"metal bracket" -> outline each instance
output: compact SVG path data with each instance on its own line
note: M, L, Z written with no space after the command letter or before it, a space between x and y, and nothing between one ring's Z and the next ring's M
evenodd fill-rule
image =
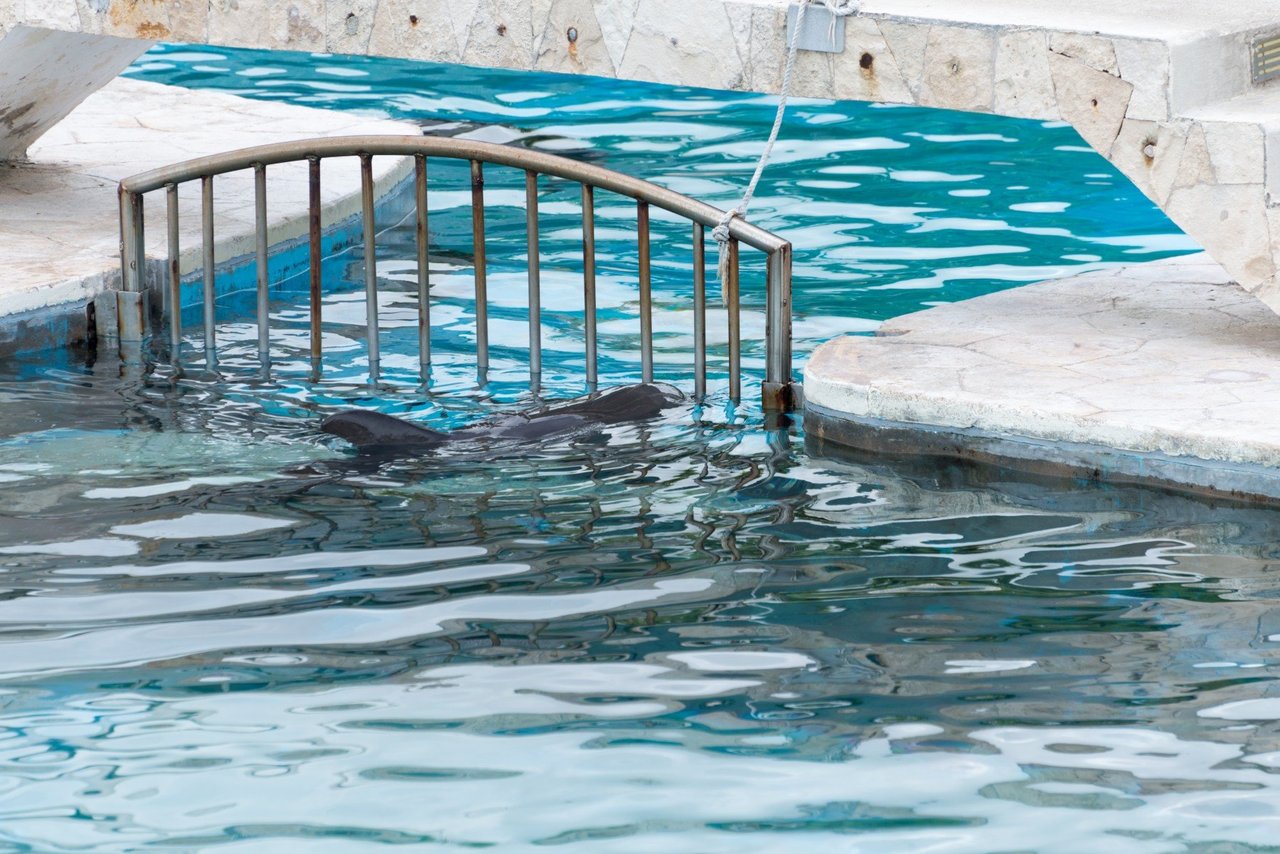
M146 339L148 327L148 293L144 291L116 291L118 337L121 343L139 343Z
M779 383L764 381L761 388L762 398L762 407L766 412L783 413L793 412L803 408L804 403L803 386L795 382Z
M96 336L99 341L117 341L119 333L118 326L118 299L116 290L107 290L97 295L93 300L93 313Z
M811 4L806 10L802 27L797 35L795 26L800 7L798 3L787 6L787 44L796 43L797 50L833 53L840 53L844 51L845 18L836 15L823 5Z

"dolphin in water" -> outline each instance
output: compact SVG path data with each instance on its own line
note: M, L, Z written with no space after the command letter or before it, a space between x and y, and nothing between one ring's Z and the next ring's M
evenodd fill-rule
M495 440L533 441L570 435L595 426L628 423L649 419L684 401L684 396L674 387L655 384L638 384L612 389L584 400L526 414L519 414L482 422L445 434L390 415L368 410L347 410L328 417L320 425L321 431L340 437L365 452L424 452L458 441Z

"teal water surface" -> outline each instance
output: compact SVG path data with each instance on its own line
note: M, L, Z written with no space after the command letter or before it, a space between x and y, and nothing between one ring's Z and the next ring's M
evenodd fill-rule
M905 107L799 99L793 102L749 214L752 221L794 242L797 363L818 343L841 333L870 334L884 318L1021 284L1111 265L1150 260L1198 248L1066 125ZM598 163L726 208L736 205L769 133L775 98L629 82L370 58L160 46L137 63L130 76L327 109L356 110L421 124L427 132L501 141ZM515 170L486 170L489 254L497 340L521 345L497 354L499 381L505 370L519 375L527 362L524 323L524 176ZM542 268L547 296L544 329L553 371L581 347L580 210L576 186L542 181ZM619 381L636 374L635 211L628 199L598 194L599 268L607 376ZM687 374L692 331L690 234L681 221L655 214L654 265L658 362L671 380ZM433 289L457 331L472 323L468 176L465 165L432 160L433 253L461 261L461 270L442 263ZM763 257L744 249L745 356L747 368L759 371L763 358ZM413 275L412 229L402 226L381 237L380 273L407 288ZM723 366L724 311L712 308L713 364ZM412 199L406 187L398 211L409 216ZM362 274L354 269L346 275L357 286ZM580 377L580 359L565 369Z
M807 453L797 430L763 430L750 407L733 418L690 404L655 420L527 447L460 445L447 455L384 459L357 456L315 429L320 416L355 400L440 424L527 402L519 346L504 340L492 396L468 387L466 209L437 196L442 397L427 402L409 380L413 353L389 330L390 382L373 391L362 382L359 265L339 257L325 307L328 383L315 387L288 373L299 350L288 337L277 343L283 378L253 377L253 327L225 306L226 374L123 373L116 363L45 354L0 365L0 571L0 848L16 851L570 850L587 852L928 851L1149 852L1274 850L1280 819L1280 695L1271 687L1280 614L1275 607L1276 512L1135 488L1104 488L910 458L820 459ZM797 242L801 346L908 310L1069 270L1187 250L1186 240L1065 128L896 108L805 102L789 121L785 156L763 186L755 218ZM345 59L161 47L134 73L332 107L375 109L424 123L501 121L516 144L553 145L726 205L745 179L772 114L769 99L545 76ZM569 394L579 379L571 228L544 244L557 309L547 321L552 384ZM606 252L612 331L601 337L611 378L634 378L633 289L622 210ZM495 218L496 297L519 284L522 221L515 202ZM395 286L412 256L390 205L380 260L392 326L409 308ZM679 316L688 258L675 233L658 243L660 310ZM677 316L665 340L667 376L680 376ZM511 339L524 320L514 299L496 310ZM299 324L298 307L282 296L272 311L283 328Z

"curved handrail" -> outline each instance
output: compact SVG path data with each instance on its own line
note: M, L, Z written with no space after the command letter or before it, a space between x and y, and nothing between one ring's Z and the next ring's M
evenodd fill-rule
M255 167L318 158L370 155L410 156L415 155L440 156L513 167L587 184L645 202L714 229L725 211L644 180L576 160L526 148L487 142L435 136L373 135L367 136L340 136L310 140L267 144L189 160L141 173L119 182L122 193L142 194L167 185ZM736 217L730 223L730 236L766 254L787 245L788 241Z
M118 315L120 341L141 341L145 324L140 298L145 259L143 199L146 192L166 190L169 252L168 271L171 359L176 359L181 347L179 288L178 184L199 180L202 186L205 358L216 359L212 188L214 176L250 169L254 171L258 284L259 353L265 367L269 362L266 184L267 165L307 161L309 165L309 208L311 343L313 364L320 359L320 161L337 156L360 158L371 378L378 375L377 283L374 246L372 157L379 156L414 157L418 247L419 357L425 381L430 368L426 157L440 157L471 162L473 237L476 249L476 315L477 363L482 382L488 367L488 332L484 238L483 164L511 167L526 172L529 261L531 381L536 385L541 363L538 317L539 279L537 244L538 176L544 175L579 183L583 197L583 246L587 382L593 386L596 380L594 296L594 189L602 189L634 200L637 204L642 372L645 382L653 379L653 337L649 249L649 206L654 206L691 221L694 228L695 383L698 395L706 392L705 228L718 226L725 215L723 210L653 183L595 165L532 149L472 140L433 136L377 135L305 139L252 147L190 160L138 174L120 181L122 285ZM762 386L765 411L789 411L797 400L791 376L791 243L736 216L729 221L724 293L728 317L730 399L739 400L741 367L738 266L739 243L766 253L766 371Z

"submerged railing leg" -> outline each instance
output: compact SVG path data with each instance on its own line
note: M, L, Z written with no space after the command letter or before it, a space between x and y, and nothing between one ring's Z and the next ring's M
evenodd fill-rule
M213 175L206 175L201 178L202 194L202 246L204 325L204 344L206 365L211 367L216 363L215 298L215 273L213 199Z
M256 249L258 350L261 367L266 370L270 364L269 297L268 245L268 233L266 198L266 175L265 166L259 163L254 165L255 191L255 227Z
M136 292L142 291L145 265L144 219L144 201L142 195L121 190L119 194L121 236L122 290Z
M418 273L417 278L420 376L423 384L428 385L430 380L431 345L430 338L429 255L428 209L426 159L424 154L415 155L416 240Z
M648 202L637 201L637 225L638 235L640 336L642 381L648 383L653 382L653 343L652 320L649 209Z
M167 268L168 272L166 313L168 317L170 338L170 365L177 367L181 360L182 324L180 253L178 189L177 184L166 184L167 232Z
M321 194L321 181L320 158L313 155L308 157L309 165L309 200L308 221L309 243L309 310L310 356L313 374L317 376L321 366L322 344L321 313L322 291Z
M693 286L694 292L693 297L694 327L693 331L695 396L700 400L706 396L706 281L705 258L705 226L700 223L693 223L693 263L694 273Z
M142 346L146 330L146 307L144 287L145 262L144 207L142 194L119 192L121 234L122 290L115 293L116 328L112 331L118 339L120 357L127 364L139 364L142 359Z
M489 365L487 299L487 266L485 248L485 218L483 188L484 183L482 162L473 159L471 163L474 270L477 365L478 382L482 385L486 383Z
M528 265L529 337L530 382L532 391L536 394L540 391L541 375L541 329L540 306L540 272L538 210L538 196L537 173L527 170L526 176L527 248Z
M598 382L596 300L594 189L591 185L583 184L582 188L584 321L585 366L586 382L589 391L595 392Z
M370 381L376 381L380 372L379 321L376 262L374 196L371 156L367 154L360 154L363 233L365 273L368 360Z
M766 345L766 374L762 389L762 404L765 412L792 412L800 403L792 377L792 296L791 292L792 248L790 244L785 244L769 254L767 264Z

